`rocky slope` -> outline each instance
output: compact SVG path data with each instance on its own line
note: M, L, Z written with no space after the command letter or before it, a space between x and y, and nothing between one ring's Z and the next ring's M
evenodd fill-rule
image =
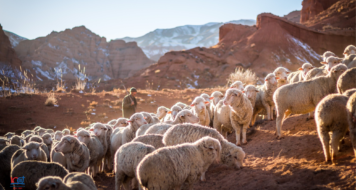
M218 43L219 33L219 27L225 23L212 22L202 25L191 25L179 26L174 28L168 29L157 29L144 35L140 37L135 38L127 37L121 39L127 42L135 41L143 50L148 57L153 60L158 61L161 56L168 52L172 50L177 51L186 49L190 49L196 47L209 47L214 45ZM241 24L250 26L255 25L256 21L254 20L235 20L226 23Z
M149 82L153 89L170 88L202 88L220 85L225 85L227 77L231 73L238 67L247 68L253 70L259 77L263 77L274 70L277 66L283 66L293 71L299 67L306 61L318 66L321 59L319 55L328 50L335 52L338 56L343 57L342 53L345 47L355 41L355 33L352 31L342 31L341 33L317 31L268 13L264 13L257 16L257 26L249 26L230 24L226 24L220 27L219 38L219 43L211 48L195 48L184 51L175 51L169 52L162 56L158 62L126 81L126 83L144 88L145 84L143 81Z
M37 79L41 81L47 79L54 80L62 75L64 80L69 80L86 77L90 80L100 80L104 81L117 78L125 78L131 76L139 70L147 67L154 62L147 58L140 47L134 42L127 43L122 40L115 40L107 42L106 38L95 34L83 26L59 32L53 32L45 37L37 38L33 40L26 40L19 43L15 48L18 55L22 62L24 68L28 68L35 74ZM85 69L85 75L79 71L79 65L81 65L80 70Z
M291 21L293 22L300 23L300 21L301 11L295 10L297 11L293 11L283 17L286 18L286 19Z
M301 17L300 23L308 22L307 21L312 19L321 12L327 9L339 0L303 0L302 4Z
M8 36L8 37L13 48L17 46L21 41L27 40L27 38L25 38L14 33L8 31L4 31L5 35Z

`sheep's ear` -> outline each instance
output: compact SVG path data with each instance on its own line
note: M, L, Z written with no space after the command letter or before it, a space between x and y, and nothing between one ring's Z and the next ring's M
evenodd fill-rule
M214 97L209 97L210 100L214 99Z
M75 135L78 133L76 131L72 133Z
M245 91L242 91L242 93L245 93Z
M206 104L207 104L211 103L208 101L203 102Z
M91 128L90 127L89 131L93 131L95 129Z
M345 55L348 53L346 52L342 53Z
M133 121L129 120L127 122L129 123Z
M328 64L325 62L319 62L322 64Z
M266 78L265 81L268 81Z
M301 71L304 69L302 68L297 69Z
M278 77L276 77L276 80L281 79Z
M194 104L189 105L192 107L194 107Z
M166 112L169 114L170 114L173 112L171 111Z
M144 117L144 119L147 119L147 117Z

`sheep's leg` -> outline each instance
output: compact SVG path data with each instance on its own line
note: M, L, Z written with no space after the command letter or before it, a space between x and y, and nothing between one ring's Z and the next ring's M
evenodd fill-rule
M233 128L235 129L236 139L236 145L240 146L241 145L240 141L241 129L240 125L236 124L233 120L232 122Z
M270 106L270 120L273 120L273 115L274 111L272 110L274 110L274 106L272 106L274 105Z
M121 171L117 171L115 175L115 190L120 190L121 185L125 177L125 174Z
M201 178L201 181L206 181L205 172L203 172L200 178Z
M349 131L350 139L352 143L353 148L355 156L356 158L356 137L355 139L356 135L356 128L353 128L354 126L353 122L350 122L349 125Z
M345 133L338 131L334 131L331 138L331 146L332 154L331 158L333 163L334 163L337 155L339 151L338 149L340 141L343 138L344 134Z
M222 129L221 125L223 125L219 122L218 117L217 115L216 117L214 117L213 127L221 134L222 134Z
M242 131L243 129L242 134L242 142L243 144L247 144L246 132L248 127L248 124L246 124L242 126Z
M254 113L253 111L253 115L251 121L251 126L253 126L255 124L258 113L256 110Z
M319 135L319 137L321 141L322 144L325 157L325 161L327 162L331 160L330 155L330 148L329 143L330 139L328 131L318 131ZM321 128L320 126L319 128Z
M281 139L282 137L281 133L283 122L283 120L291 114L291 111L289 110L284 110L280 108L277 107L277 112L276 125L277 135L277 139ZM284 116L283 114L284 112Z
M309 112L309 116L307 117L307 121L313 119L314 119L314 110L313 112Z

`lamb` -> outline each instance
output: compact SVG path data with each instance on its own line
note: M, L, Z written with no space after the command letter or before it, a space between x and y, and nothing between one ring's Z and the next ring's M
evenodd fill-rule
M61 139L61 140L56 146L54 149L56 152L60 152L63 153L66 158L66 165L67 163L66 169L67 169L71 172L77 171L78 172L83 172L88 168L90 159L90 155L89 150L85 144L80 142L78 139L72 136L66 136Z
M63 132L61 131L56 131L54 137L55 141L60 141L63 136Z
M242 91L250 101L250 102L253 108L255 105L255 103L257 94L259 91L255 86L251 85L247 85L244 90L245 91Z
M63 132L63 136L70 135L70 130L69 129L65 129L61 132Z
M11 177L24 177L24 179L25 187L22 187L23 190L32 190L36 189L36 182L37 182L42 178L48 176L57 176L61 178L65 177L69 172L62 166L56 163L49 163L37 161L24 161L15 166L15 167L11 172Z
M42 136L43 143L47 146L49 151L53 150L52 149L52 145L53 143L51 134L47 133L46 133L43 135Z
M14 153L20 149L22 149L17 145L9 145L0 151L0 184L1 184L6 187L10 187L10 183L11 163L11 159Z
M237 81L233 82L230 86L230 88L234 88L238 89L242 91L244 88L244 84L240 81Z
M12 169L19 163L23 161L30 160L37 160L46 162L47 161L47 157L45 153L40 147L41 144L36 142L32 142L27 144L21 149L20 149L14 153L11 159L11 167Z
M346 70L339 78L337 82L337 87L338 93L342 94L343 93L347 90L349 89L356 88L356 68L353 68Z
M205 181L205 173L210 165L215 161L219 161L221 149L219 141L210 137L204 137L193 143L186 143L170 147L161 148L147 155L139 164L137 168L137 177L141 186L142 186L148 189L180 189L184 182L188 182L188 189L191 189L194 182L199 178L203 181Z
M154 151L155 149L153 146L145 144L138 142L131 142L125 144L121 146L115 154L115 190L120 190L121 185L122 186L127 190L129 189L131 180L132 179L136 178L136 170L138 165L143 158L148 154Z
M163 123L169 124L173 124L171 125L182 123L198 123L200 121L198 117L193 114L190 110L181 110L183 111L179 112L175 118L175 120L171 121L167 121ZM146 131L148 129L147 127ZM141 130L141 127L140 128Z
M200 97L196 97L193 101L191 105L191 106L193 109L193 114L198 117L199 117L199 124L206 126L209 126L210 122L210 117L208 112L206 106L209 102L204 100L204 98Z
M169 128L173 126L172 124L160 123L158 124L156 124L149 127L146 131L144 135L153 134L159 134L163 135Z
M111 142L111 146L109 151L111 151L112 158L110 160L110 164L108 164L109 169L112 169L112 162L114 159L115 152L124 144L129 142L133 139L135 138L136 131L143 125L147 124L147 121L146 121L141 113L134 113L130 118L129 122L129 126L120 128L116 128L113 132L110 138Z
M350 56L352 54L356 54L356 47L354 45L350 45L346 47L343 54L346 56Z
M209 107L211 115L210 114L210 118L213 122L214 116L214 111L216 106L221 99L223 99L224 95L224 94L219 91L214 91L211 95L210 100L212 100L211 104L210 102L210 107Z
M91 129L89 130L92 131L93 131L94 135L98 137L103 146L104 154L104 158L107 152L110 148L108 144L108 135L107 137L108 128L104 125L100 123L95 123ZM102 164L102 162L98 162L98 166L100 167L100 171L103 171ZM110 170L112 169L110 165L109 171Z
M53 189L64 190L97 190L94 181L91 176L90 176L86 174L77 172L73 172L65 176L63 180L59 177L53 176L49 176L41 178L36 185L38 187L37 190L45 190L55 188Z
M278 78L277 83L277 87L280 87L284 85L288 84L288 80L287 79L288 75L290 72L289 70L283 67L279 67L275 69L273 73L275 76L276 77Z
M349 98L356 92L356 88L351 88L353 89L350 89L344 92L343 95L347 96Z
M275 91L276 91L277 87L277 83L276 78L277 80L279 79L275 77L273 73L271 73L266 76L264 85L260 87L256 97L255 105L253 109L253 114L251 122L252 127L255 123L257 115L263 110L266 110L268 120L273 120L273 109L275 104L272 98Z
M294 72L289 75L287 79L289 83L294 83L302 81L304 81L307 74L310 70L314 69L314 66L309 63L304 63L301 68L298 69L298 71Z
M7 145L8 144L8 140L4 138L0 137L0 151L4 149Z
M77 131L77 136L78 140L86 145L89 150L90 156L89 164L90 170L91 175L94 176L99 172L98 166L99 166L102 160L105 155L104 151L104 147L99 138L100 137L98 137L94 135L90 135L90 132L86 130L82 130L78 132ZM58 158L59 162L61 160L60 157Z
M153 134L148 134L150 135L145 135L136 137L130 142L139 142L153 146L156 149L163 147L164 147L163 141L163 135Z
M353 148L355 156L356 156L356 93L354 93L348 100L346 107L347 114L347 118L350 134L350 139L352 143Z
M10 138L16 134L12 132L11 132L6 133L4 136L8 139L12 139Z
M28 135L33 134L35 133L31 130L26 130L22 132L21 135L23 138L26 138Z
M163 143L167 146L171 146L181 144L187 142L194 142L198 140L203 137L208 136L212 137L216 139L220 142L222 149L221 155L221 159L222 163L227 165L236 169L240 169L243 165L243 161L245 157L245 152L239 147L234 144L229 142L215 129L214 129L196 124L179 124L170 128L163 136Z
M161 106L157 108L157 116L160 121L164 121L163 120L167 114L169 110L169 109L163 106Z
M330 94L321 100L318 104L315 110L315 117L316 125L319 137L322 144L326 162L330 161L334 162L337 155L339 151L338 150L339 144L348 129L348 122L347 115L346 106L348 99L346 96L337 94ZM331 152L330 149L330 145L329 143L330 139L329 132L332 132L331 139Z
M10 140L10 144L15 144L21 147L24 145L24 142L20 136L16 135L12 136Z
M114 129L118 127L125 127L129 125L128 120L130 119L124 118L120 118L116 120L118 121L117 122L116 125L112 128Z
M41 143L41 147L42 149L46 154L47 158L51 157L50 156L50 151L47 146L47 145L44 144L42 138L40 136L36 135L32 135L29 140L29 142L36 142Z
M278 139L282 138L281 132L281 128L283 123L283 119L287 118L291 114L302 114L312 112L315 108L322 98L329 94L334 93L336 89L336 83L339 77L347 68L344 64L340 64L333 67L328 75L297 83L290 84L277 89L273 96L273 99L276 104L277 118L276 120L277 136Z
M246 134L246 132L251 120L253 112L253 108L250 101L240 90L234 89L228 89L226 92L225 97L224 104L229 106L231 111L230 112L230 118L232 126L234 129L236 133L236 144L240 146L240 138L241 128L242 130L242 143L245 144L247 143Z

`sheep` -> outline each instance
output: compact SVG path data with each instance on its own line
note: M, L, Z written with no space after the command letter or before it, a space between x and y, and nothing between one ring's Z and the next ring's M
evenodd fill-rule
M98 137L103 146L104 154L104 158L107 152L110 148L108 143L108 139L106 138L110 138L107 136L107 132L111 129L109 129L103 124L99 123L95 123L90 130L92 130L94 135ZM103 171L102 165L101 161L100 164L98 161L98 166L100 167L100 171ZM111 170L113 168L110 166L109 170Z
M54 130L52 129L46 129L45 133L54 134Z
M24 141L23 140L20 136L16 135L15 135L11 137L9 145L10 144L15 144L19 146L23 146L24 145Z
M350 89L344 92L343 95L347 96L349 98L356 92L356 88L351 88L353 89Z
M117 119L114 119L110 121L106 124L109 125L112 127L114 127L117 123L118 122Z
M144 135L148 128L152 126L152 125L156 125L154 124L145 124L141 126L140 127L136 132L135 134L136 138L137 136L141 136ZM169 122L167 121L168 122L163 122L165 123Z
M204 137L193 143L186 143L175 146L161 148L145 156L139 164L137 168L137 177L141 186L142 186L148 189L180 189L184 182L188 182L188 189L190 189L195 181L199 178L203 181L205 181L205 173L209 166L215 161L219 161L221 149L219 141L210 137Z
M35 133L31 130L26 130L22 132L21 135L23 138L26 138L28 135L33 134Z
M42 138L40 136L36 135L32 135L29 140L29 142L36 142L41 143L41 147L42 149L46 154L47 158L51 157L50 156L50 151L47 146L47 145L44 144Z
M315 118L318 135L322 144L326 162L330 161L334 162L337 154L338 154L338 149L340 141L344 136L348 128L348 122L347 115L346 106L348 99L346 96L337 94L330 94L324 98L320 101L315 109ZM330 139L329 132L333 133L331 134L331 155L330 152L330 145L329 143Z
M46 133L43 135L42 136L43 143L47 146L49 151L53 150L52 149L52 145L53 143L51 134L47 133Z
M37 161L24 161L15 166L13 170L11 172L11 177L24 177L24 179L25 187L22 187L23 190L32 190L36 189L36 182L37 182L42 178L48 176L57 176L61 178L65 177L69 172L62 166L56 163L49 163Z
M304 81L307 81L314 78L322 76L326 76L328 73L328 72L325 68L325 66L323 66L319 68L315 68L311 69L306 75L305 74Z
M164 147L163 140L162 142L163 136L164 135L154 134L147 134L149 135L138 136L134 138L131 142L140 142L146 144L151 145L157 149L163 147Z
M163 106L161 106L157 108L157 116L160 121L164 121L163 120L167 114L169 110L169 109Z
M0 151L0 184L1 184L6 187L10 187L10 182L11 164L11 159L14 153L20 149L22 148L17 145L9 145Z
M312 64L308 63L304 63L301 68L298 69L298 71L294 72L289 75L287 79L289 83L294 83L302 81L304 81L307 74L310 70L314 69L314 66Z
M234 89L228 89L226 92L225 97L224 104L229 106L230 108L230 118L231 124L234 129L236 133L236 144L240 146L240 138L241 128L242 130L242 143L245 144L247 143L246 134L246 132L251 120L253 112L253 108L250 101L240 90ZM218 130L219 132L222 130Z
M107 167L109 162L111 161L109 161L111 158L111 153L110 149L111 145L110 138L113 131L113 130L111 126L106 124L107 131L106 132L107 147L105 157L104 159L105 165L104 164L105 171L110 172L111 170Z
M24 138L26 144L27 143L28 143L31 137L35 135L33 134L29 134L31 135L26 136L25 140Z
M16 134L12 132L11 132L6 133L4 136L8 139L12 139L10 138Z
M182 123L198 123L200 121L198 117L193 114L190 110L182 110L182 111L178 113L175 119L176 120L170 121L163 122L167 124L173 124L171 125ZM148 129L147 127L146 131Z
M206 126L209 126L210 122L210 117L208 112L206 106L209 102L204 100L204 98L200 97L196 97L193 101L191 105L191 106L193 109L193 114L199 118L199 124Z
M320 63L327 65L325 67L325 69L329 72L333 66L340 64L343 60L342 58L334 57L335 56L331 56L327 58L326 61Z
M121 146L115 154L115 190L119 190L122 185L126 190L130 189L130 185L131 179L137 178L136 171L138 165L143 158L148 154L154 151L155 149L153 146L145 144L138 142L131 142L125 144Z
M210 100L212 100L212 103L211 101L209 109L211 114L210 117L210 118L213 122L214 116L214 111L216 106L221 99L223 99L224 95L224 94L219 91L214 91L211 95Z
M317 68L313 69L309 72L307 74L305 77L305 80L309 80L313 78L315 78L321 76L326 76L332 67L341 63L343 59L341 58L336 57L332 56L328 56L325 61L324 61L320 63L325 65L325 67L323 68Z
M5 148L8 144L8 140L4 138L0 137L0 151L4 149L2 148Z
M56 131L54 137L55 141L60 141L63 136L63 132L61 131Z
M233 82L230 86L230 88L236 88L242 91L244 88L244 84L240 81L237 81Z
M356 88L356 68L353 68L346 70L339 78L337 82L337 87L338 93L342 94L343 93L347 90L349 89Z
M54 147L55 152L59 152L63 153L66 158L66 165L67 163L66 169L67 169L71 172L77 171L78 172L83 172L88 168L90 159L90 155L89 150L85 144L80 142L78 139L72 136L66 136L61 139L61 141L56 145L55 149Z
M174 106L178 106L182 109L186 109L184 108L189 107L188 105L181 102L177 102ZM171 109L173 112L173 105Z
M128 120L130 119L124 118L120 118L116 120L118 121L117 122L116 125L112 128L114 129L118 127L125 127L129 125Z
M143 125L147 124L147 121L146 121L141 113L134 113L130 118L128 127L124 127L116 128L113 132L110 138L111 144L109 151L111 151L112 158L110 160L110 164L108 164L109 169L112 169L112 162L114 159L115 152L124 144L129 142L133 139L135 138L136 131Z
M169 128L173 126L172 124L160 123L158 124L156 124L149 127L146 131L144 135L151 134L159 134L163 135Z
M86 130L81 130L76 134L79 141L85 144L89 150L90 156L89 165L92 176L95 176L99 171L98 166L101 162L103 157L105 156L104 147L99 138L100 137L98 137L94 135L90 135L90 132ZM58 156L59 157L58 159L60 160L60 157Z
M323 55L320 56L323 58L323 61L326 61L327 58L331 56L334 56L335 58L336 54L330 51L326 51L326 53L325 51Z
M157 123L157 121L153 119L153 117L149 114L151 113L145 112L141 112L141 113L144 117L148 124L153 124Z
M323 97L336 91L336 83L339 77L347 68L344 64L340 64L333 67L328 75L297 83L289 84L277 89L273 96L273 99L276 104L277 118L276 120L277 136L278 139L282 138L281 131L282 126L283 122L283 118L287 118L291 114L302 114L312 112Z
M77 172L73 172L65 176L63 180L59 177L55 176L49 176L41 178L36 185L38 187L37 190L57 189L58 190L97 190L94 181L91 176L90 176L86 174Z
M42 128L39 128L37 131L36 135L40 136L41 138L42 135L46 133L46 129Z
M30 160L37 160L46 162L47 161L47 157L45 153L40 147L41 143L33 142L31 142L27 144L21 149L20 149L14 153L11 159L11 167L12 169L19 163L23 161Z
M213 123L213 127L223 135L223 137L227 139L227 133L232 133L233 129L231 123L230 117L230 113L231 111L229 106L223 104L224 99L223 99L219 101L215 108L214 113Z
M218 140L221 144L222 150L221 155L221 159L220 157L222 163L227 165L236 169L240 169L243 165L243 161L245 157L245 152L239 147L234 144L229 142L215 129L214 129L196 124L179 124L170 128L163 136L163 143L167 146L171 146L181 144L187 142L194 142L203 137L208 136L212 137Z
M284 85L288 84L288 80L287 79L288 75L290 72L289 70L283 67L279 67L275 69L273 73L275 76L276 77L278 78L277 83L277 87L280 87Z
M210 119L209 124L209 126L212 121L212 115L211 117L212 113L210 110L210 100L213 98L209 98L211 97L207 94L204 93L199 96L203 98L204 98L205 101L209 103L206 104L206 110L208 111L209 117Z
M69 129L65 129L61 132L63 132L63 136L70 135L70 130Z
M247 85L244 90L245 91L242 91L250 101L250 102L253 108L255 105L255 103L257 94L259 91L255 86L251 85Z
M356 157L356 120L356 93L355 93L348 99L346 107L348 124L350 133L350 139L352 143L353 148L355 156Z
M53 148L50 153L50 162L56 162L60 164L64 167L67 167L67 159L64 155L64 154L60 152L56 152ZM60 141L56 141L53 145L53 147L54 147L59 144Z
M178 113L183 110L182 109L180 106L176 105L173 105L175 106L172 106L171 111L169 111L164 120L165 121L171 120L173 121Z
M344 57L349 56L352 54L356 54L356 47L353 45L348 45L345 49L343 54L346 56Z
M263 86L260 87L256 97L255 105L253 109L253 115L251 121L251 123L252 127L255 123L257 115L263 110L265 110L267 114L267 119L269 120L273 120L273 109L275 105L275 104L272 98L275 91L276 91L277 87L277 83L276 78L278 81L278 77L277 79L272 72L265 77L265 81Z

